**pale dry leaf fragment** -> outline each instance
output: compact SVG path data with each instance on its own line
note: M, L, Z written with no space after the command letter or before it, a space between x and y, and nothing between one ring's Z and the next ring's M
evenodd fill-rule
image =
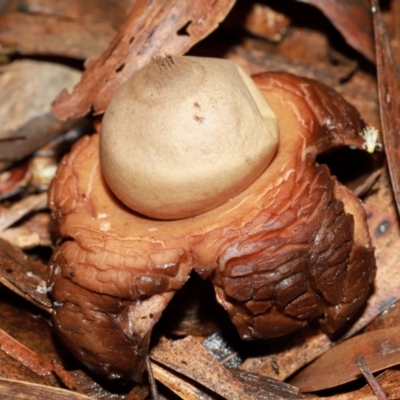
M234 400L249 400L255 398L246 393L241 385L232 375L232 374L210 355L204 347L192 337L189 336L183 339L174 341L163 339L154 347L150 354L152 360L178 372L186 376L227 399Z
M213 398L202 392L202 391L187 380L183 379L166 368L163 367L158 364L153 362L152 364L152 369L154 376L156 380L162 383L172 391L182 398L186 400L211 400Z
M31 383L8 379L0 379L0 398L9 399L18 399L22 400L35 399L70 400L90 400L93 398L67 390L48 386Z

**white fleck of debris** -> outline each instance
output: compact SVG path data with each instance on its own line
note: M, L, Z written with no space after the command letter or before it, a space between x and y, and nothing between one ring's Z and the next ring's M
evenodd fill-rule
M375 13L377 10L378 9L374 6L372 6L371 9L372 13Z
M111 224L108 222L104 221L100 221L100 231L105 232L109 231L111 228Z
M110 223L105 221L105 220L108 216L109 215L105 213L101 213L97 215L97 218L99 222L100 226L100 231L105 232L109 231L111 229L111 225Z
M43 282L42 284L37 285L36 289L36 293L37 292L41 294L46 294L47 290L46 286Z
M48 293L51 292L54 286L54 281L51 285L46 288L46 292Z
M64 303L62 302L58 302L54 301L53 303L53 307L59 307L63 306Z
M158 231L158 228L154 227L150 228L148 228L149 233L150 232L154 232Z
M30 278L36 277L36 275L30 271L29 271L25 274Z
M382 149L382 144L378 142L379 134L378 130L375 128L370 126L366 126L360 134L360 136L362 136L365 141L363 145L363 148L368 151L366 152L372 153L376 150L377 151L381 151Z
M390 103L391 100L390 95L388 92L386 95L386 102L389 103Z

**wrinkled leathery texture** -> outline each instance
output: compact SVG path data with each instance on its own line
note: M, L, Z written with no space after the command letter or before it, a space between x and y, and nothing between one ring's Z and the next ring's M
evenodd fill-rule
M243 338L265 338L283 335L304 326L311 320L319 318L328 333L338 329L361 308L370 290L375 273L375 261L366 223L366 217L359 200L330 174L327 167L315 163L316 155L332 148L347 145L362 147L363 142L359 134L365 126L357 111L332 90L316 82L282 73L266 73L254 78L271 104L279 119L280 142L276 157L260 178L232 200L215 209L192 218L173 221L155 221L139 215L123 206L108 189L101 174L98 155L98 135L82 138L63 160L49 192L49 204L63 240L57 247L50 264L49 285L54 302L53 325L74 354L96 372L112 377L124 376L140 381L152 329L172 296L185 283L192 268L205 278L210 276L215 286L218 300L228 312Z
M363 210L358 199L329 174L327 167L315 164L316 155L349 139L362 129L361 120L350 105L333 91L318 83L285 74L261 74L255 79L276 112L281 106L289 113L301 114L301 122L311 134L309 138L305 136L296 153L286 166L286 179L271 189L264 198L270 201L252 222L257 228L249 227L249 233L225 248L213 277L218 299L228 312L243 338L267 338L283 335L306 325L308 321L320 316L327 332L333 332L339 328L361 308L369 292L375 273L375 261ZM285 119L280 117L280 133L286 132Z

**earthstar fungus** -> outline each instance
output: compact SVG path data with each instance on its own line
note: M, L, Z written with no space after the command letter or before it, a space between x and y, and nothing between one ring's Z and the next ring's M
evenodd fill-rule
M63 240L57 245L49 267L49 285L54 302L53 320L55 329L74 354L96 372L111 377L125 377L140 381L152 329L175 292L184 284L192 270L213 282L218 300L227 311L243 339L269 338L283 335L305 326L312 320L319 319L326 332L333 332L343 326L363 305L370 291L375 274L375 260L366 222L366 216L359 199L331 175L327 166L316 163L317 155L335 148L352 145L362 149L364 142L360 134L366 126L358 112L335 91L317 82L285 73L262 73L253 79L270 105L278 121L279 145L269 165L255 180L229 200L200 214L178 219L156 219L147 217L126 207L109 188L103 175L99 157L99 135L86 136L80 140L63 160L49 192L49 204Z

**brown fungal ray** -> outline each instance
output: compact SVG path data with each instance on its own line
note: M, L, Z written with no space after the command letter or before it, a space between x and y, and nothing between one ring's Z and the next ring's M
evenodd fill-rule
M279 118L280 142L276 155L267 169L254 183L230 201L210 211L187 219L164 221L147 218L128 209L117 200L105 184L100 168L98 135L83 137L63 160L49 192L49 204L64 241L58 245L50 265L49 285L55 304L53 318L55 328L73 353L95 371L112 377L123 376L139 380L152 328L175 291L184 284L192 267L204 278L211 276L220 302L226 308L243 338L265 338L282 335L306 325L311 319L322 318L323 325L329 332L338 329L361 307L370 290L375 273L375 259L368 233L365 214L358 199L331 176L327 167L315 163L317 154L338 146L353 145L362 148L363 141L359 134L365 126L357 111L334 91L314 81L282 73L265 73L255 78Z
M247 228L248 234L243 233L234 242L224 247L213 275L218 300L230 314L242 337L247 339L280 336L304 326L312 319L322 317L324 329L331 333L339 328L361 308L369 292L375 273L375 260L366 222L366 216L359 200L330 174L326 166L315 164L316 155L334 147L352 142L363 128L362 121L357 112L334 91L319 83L287 74L274 73L260 75L254 78L278 116L280 135L280 147L273 163L265 174L272 173L275 166L281 168L264 197L265 202L260 213Z

